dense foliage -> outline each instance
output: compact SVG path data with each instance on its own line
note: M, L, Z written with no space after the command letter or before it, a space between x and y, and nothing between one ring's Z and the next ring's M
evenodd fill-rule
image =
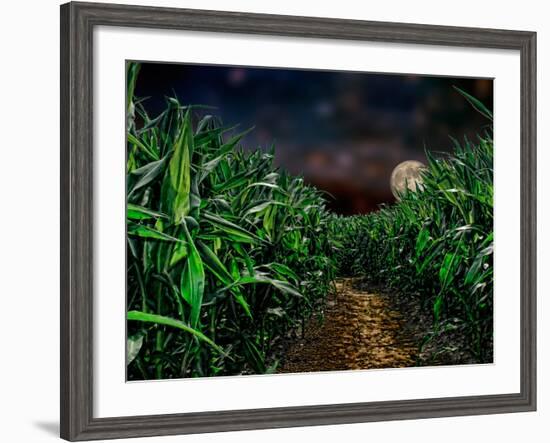
M229 136L234 131L210 115L198 116L191 107L182 106L176 98L168 98L165 110L155 118L150 117L141 103L132 97L139 64L128 63L127 202L128 379L141 379L187 377L271 372L276 368L281 340L297 330L304 320L319 312L333 277L328 234L328 215L321 192L304 184L302 179L277 170L273 165L273 153L261 151L245 152L239 146L243 135Z
M434 329L428 339L452 330L466 337L470 352L478 362L492 362L493 318L493 144L491 134L487 133L474 143L466 140L461 144L456 141L453 155L437 159L427 152L428 164L423 174L423 184L416 192L407 190L397 203L364 216L344 217L333 217L331 228L336 244L335 256L341 273L364 276L368 281L392 288L400 297L415 297L427 309L432 309ZM491 119L491 113L471 96L463 93L478 110Z
M353 276L392 290L396 297L412 300L431 316L432 328L424 342L450 331L463 337L475 362L492 361L493 301L493 142L489 131L474 142L456 142L454 154L437 159L427 152L428 163L417 191L406 190L396 203L364 216L342 217L327 212L323 193L273 166L273 150L244 151L240 143L246 133L239 134L203 109L182 105L177 98L167 98L165 110L152 118L133 92L140 65L127 63L127 259L128 379L134 380L275 372L283 350L283 343L303 329L305 320L321 315L335 276ZM463 93L467 100L489 119L493 116L477 99Z

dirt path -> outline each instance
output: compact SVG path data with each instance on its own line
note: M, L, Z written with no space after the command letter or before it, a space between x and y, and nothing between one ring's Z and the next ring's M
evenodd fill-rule
M392 307L388 295L357 290L353 286L353 279L339 279L336 283L337 293L328 300L324 322L320 324L314 319L305 328L304 338L297 340L291 344L278 371L282 373L356 369L389 368L414 366L417 347L412 338L403 331L404 321L402 315Z

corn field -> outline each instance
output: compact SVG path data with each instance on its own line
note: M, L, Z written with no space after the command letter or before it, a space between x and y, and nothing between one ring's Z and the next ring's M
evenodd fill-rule
M426 342L438 334L458 330L467 337L470 351L478 362L492 362L493 324L493 143L489 130L475 142L454 140L454 155L437 159L427 151L428 165L423 174L423 182L418 192L406 192L398 203L364 216L332 217L331 228L333 241L338 244L335 255L339 273L359 275L376 284L382 283L387 287L399 292L402 297L412 297L433 313L433 334L427 337ZM475 108L492 121L492 114L474 98L462 92Z
M285 342L302 333L306 322L322 318L325 303L337 276L351 274L395 289L400 296L413 297L433 312L434 334L452 328L462 330L479 362L492 360L492 142L489 132L474 143L457 141L454 156L439 160L430 155L428 168L425 172L421 191L404 193L398 203L364 216L340 217L326 210L326 194L274 166L274 149L247 151L240 146L245 133L237 134L204 108L183 105L176 97L167 98L165 109L157 116L149 116L141 100L133 95L140 64L127 64L127 377L131 380L274 373L283 355ZM482 112L483 106L468 96Z
M214 117L207 115L193 122L192 110L171 97L164 112L152 119L137 100L128 103L127 213L128 349L128 379L172 378L272 372L278 362L274 358L279 342L314 314L319 313L333 276L328 233L328 215L321 192L304 184L301 178L291 176L273 167L273 153L245 153L238 146L243 134L225 138L232 128L225 127ZM129 64L128 97L133 97L133 88L139 65Z

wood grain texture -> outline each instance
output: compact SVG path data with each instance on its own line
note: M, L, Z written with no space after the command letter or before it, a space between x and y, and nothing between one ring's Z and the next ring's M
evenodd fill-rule
M61 437L70 441L303 426L528 411L536 410L536 34L532 32L302 17L87 3L69 3L61 6L61 158L60 204L61 212L61 306ZM320 38L519 50L521 58L521 384L521 393L483 396L395 401L163 415L102 418L93 418L93 189L92 60L93 28L98 25L291 36L305 38Z

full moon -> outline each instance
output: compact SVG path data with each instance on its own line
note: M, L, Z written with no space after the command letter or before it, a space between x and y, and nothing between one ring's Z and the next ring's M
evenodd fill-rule
M394 169L391 175L390 184L391 190L396 199L400 199L399 194L404 192L407 186L409 190L416 191L416 185L422 183L421 171L427 167L424 164L415 160L408 160L397 165Z

